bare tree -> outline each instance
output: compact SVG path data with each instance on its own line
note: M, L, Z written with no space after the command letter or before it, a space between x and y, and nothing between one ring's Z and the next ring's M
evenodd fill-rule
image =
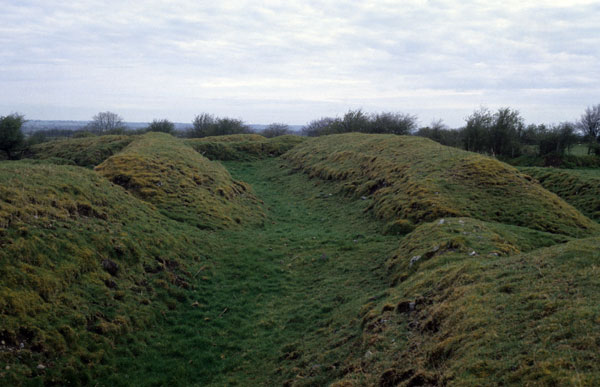
M155 119L149 125L146 130L150 132L162 132L172 134L175 132L175 124L167 119L163 119L159 120Z
M331 134L335 133L334 127L338 125L341 120L338 118L324 117L319 119L314 120L309 123L301 129L301 134L310 137L314 137Z
M370 133L379 133L403 135L409 135L417 129L418 118L414 115L404 113L382 112L383 113L373 114L370 117L370 121L367 132Z
M284 135L291 134L292 133L287 124L281 123L271 123L259 134L261 134L265 137L270 138Z
M188 133L188 137L197 138L209 136L214 134L214 128L216 125L217 121L213 115L207 113L203 113L199 115L196 115L192 123L193 127Z
M588 142L588 154L591 152L592 148L596 147L596 143L600 140L600 104L591 107L587 107L584 113L581 117L577 124L578 129L586 138Z
M104 112L101 112L95 115L92 120L88 125L88 127L92 132L101 134L105 134L121 132L124 130L124 126L122 117L115 113L108 111Z

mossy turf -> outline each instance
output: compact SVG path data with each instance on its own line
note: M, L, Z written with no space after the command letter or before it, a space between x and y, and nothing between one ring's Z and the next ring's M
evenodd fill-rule
M235 161L239 161L243 160L248 161L279 156L303 141L303 137L288 135L271 138L268 139L262 136L254 134L243 134L236 135L209 137L185 140L185 143L193 148L204 156L212 160Z
M173 221L159 214L153 206L134 197L94 172L80 167L51 165L38 165L27 162L2 162L0 166L0 335L1 385L19 385L25 380L61 385L87 383L110 368L110 354L118 337L129 332L151 327L162 312L186 299L192 272L203 264L202 249L189 249L190 245L204 246L211 243L209 236L200 234L196 228Z
M293 148L284 157L300 170L312 177L340 182L342 190L355 196L373 200L374 213L382 219L394 222L401 218L417 224L445 217L467 217L526 227L542 231L573 236L591 235L599 230L599 226L561 199L543 188L537 182L508 165L481 155L444 146L425 138L411 136L373 135L352 133L311 138Z
M107 136L88 137L75 139L70 139L50 141L35 145L28 149L28 156L35 159L42 159L54 163L62 164L71 163L81 166L91 168L99 164L109 157L119 152L134 140L134 136L105 135Z
M256 192L264 201L268 216L263 228L248 228L219 231L220 245L209 253L209 264L195 285L199 290L186 305L168 313L162 330L149 333L139 340L143 349L135 352L124 345L116 362L119 366L118 371L104 382L108 385L128 385L132 379L147 385L200 385L204 386L241 385L281 385L285 383L301 383L307 385L325 385L344 373L344 360L360 347L360 319L356 313L370 297L381 297L388 287L385 277L385 261L397 245L397 237L381 235L382 225L372 217L363 215L367 205L363 202L351 202L335 194L329 195L333 187L280 167L278 160L269 159L251 164L236 162L226 164L234 176L251 184Z
M163 214L173 219L195 225L200 228L212 229L225 228L240 224L261 223L263 217L260 201L255 197L247 184L232 179L228 171L222 166L205 158L178 139L163 133L148 133L139 137L121 152L109 158L95 168L97 172L114 183L122 186L138 198L156 205Z
M598 385L600 381L600 241L597 224L517 170L493 160L414 138L373 135L346 135L304 140L281 158L268 157L251 161L210 162L180 140L161 133L141 136L94 171L76 166L45 165L29 161L0 163L0 335L0 385L92 383L99 386L160 385L287 385L292 386L415 385ZM239 224L196 211L200 205L243 214ZM216 188L245 185L245 195L221 195ZM189 176L208 176L201 184L189 185ZM118 271L112 274L109 262L118 263Z
M592 386L600 384L600 371L598 364L600 349L600 281L598 277L600 238L592 237L509 256L473 255L466 252L447 250L422 262L389 291L389 295L370 307L363 320L363 351L373 353L372 359L356 358L353 363L355 371L344 376L339 385L506 385L579 385ZM410 255L404 255L406 263L410 262Z
M543 187L559 196L587 216L597 221L600 221L600 169L586 170L582 170L546 168L540 168L531 167L527 168L520 168L521 171L537 179Z

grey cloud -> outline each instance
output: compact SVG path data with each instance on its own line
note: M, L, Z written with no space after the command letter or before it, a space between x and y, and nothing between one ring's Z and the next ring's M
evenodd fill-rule
M593 17L600 11L600 5L585 1L566 8L549 1L509 1L497 4L486 1L392 1L344 2L336 1L280 2L231 1L214 3L193 1L107 2L94 0L69 3L63 2L11 1L0 18L0 86L9 87L23 104L42 106L45 100L62 101L69 105L61 111L75 111L68 106L81 105L86 115L95 105L112 103L139 114L151 108L173 105L173 119L182 119L198 106L198 96L213 109L234 109L231 114L262 122L273 108L281 121L298 122L302 110L306 121L322 114L335 114L360 105L379 110L405 106L442 119L445 112L455 118L457 109L471 110L481 104L540 104L529 111L548 111L548 120L555 120L556 104L577 101L582 111L599 89L600 29ZM0 106L10 106L14 99L0 96ZM529 100L517 97L527 93ZM301 108L292 107L295 100Z

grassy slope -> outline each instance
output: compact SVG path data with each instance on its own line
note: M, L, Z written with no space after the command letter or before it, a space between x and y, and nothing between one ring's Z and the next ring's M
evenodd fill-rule
M393 222L404 218L416 224L434 220L441 217L471 217L486 221L493 221L573 236L589 235L599 230L598 226L565 202L510 166L490 158L441 145L425 138L406 136L381 135L377 136L353 133L309 139L294 148L284 156L295 166L311 176L343 183L342 189L357 196L372 197L374 211L379 217Z
M456 251L447 251L423 262L390 291L390 295L372 308L364 317L363 350L373 353L372 359L356 358L352 364L356 371L346 375L339 385L349 384L417 385L424 383L448 385L486 385L490 383L504 385L599 385L598 354L600 350L600 282L598 275L600 238L594 237L505 257L475 255ZM406 254L405 265L410 258Z
M41 159L51 161L57 163L67 163L71 162L76 165L91 168L99 164L109 157L120 151L134 140L135 136L126 136L108 135L104 136L50 141L33 146L29 150L29 156L36 159Z
M160 312L176 306L187 297L184 288L189 288L189 271L202 264L202 249L189 247L210 245L210 238L204 237L194 228L183 225L161 216L153 206L139 200L92 171L78 167L33 164L28 162L2 162L0 169L0 320L2 379L0 383L17 384L22 377L37 378L48 383L83 382L110 368L110 355L116 338L154 324ZM119 266L116 273L109 274L103 266L112 262ZM47 368L39 370L38 363Z
M149 133L139 137L121 152L109 158L95 168L97 172L111 181L125 188L137 197L156 205L164 215L176 220L183 221L201 228L217 229L239 224L258 223L262 221L259 202L246 184L232 179L228 171L219 164L210 161L179 140L167 134L159 133Z
M274 157L279 156L304 140L302 137L290 135L281 136L268 139L262 136L254 134L219 136L185 140L185 143L206 157L212 160L255 160L270 157Z
M550 168L543 168L529 167L527 168L520 168L521 171L537 179L544 188L556 194L579 210L587 216L597 221L600 220L600 175L597 170L570 170Z
M332 185L310 180L303 174L291 174L287 168L280 168L278 160L268 159L250 164L235 162L226 164L235 177L251 183L256 193L265 201L268 217L264 227L219 231L221 245L211 254L210 267L196 285L201 290L195 295L198 307L191 306L167 313L165 330L146 336L143 351L134 357L129 350L123 350L118 374L100 383L123 385L132 380L151 385L280 385L285 382L323 385L344 374L343 361L360 349L360 320L356 312L371 297L381 297L388 287L385 275L385 261L397 245L397 237L381 235L382 225L370 216L364 216L367 202L351 202L337 195L330 196Z
M3 192L1 240L13 253L1 259L3 276L20 278L1 288L5 292L36 290L39 277L56 282L54 263L78 256L85 264L70 285L60 287L53 302L86 306L53 314L46 300L33 302L43 320L32 320L31 312L12 316L14 306L5 303L3 315L13 319L14 332L3 332L11 346L2 348L0 365L10 364L12 369L2 372L0 382L24 375L54 377L86 378L86 372L77 367L86 363L100 385L327 385L398 385L449 384L453 385L516 384L599 384L600 322L599 238L571 239L595 232L594 223L508 166L460 151L446 152L447 148L400 137L347 135L308 141L289 153L291 167L270 159L248 163L227 163L235 178L249 182L265 203L266 221L208 233L161 216L153 208L83 168L2 162L4 186L15 190ZM121 154L143 159L146 167L131 175L138 178L165 160L183 152L184 165L188 148L168 137L150 135L143 147L133 144ZM60 360L43 371L34 365L50 356L29 339L30 331L16 328L24 320L31 328L47 320L37 342L50 343ZM74 248L88 249L119 262L125 274L117 277L118 289L107 288L108 273L98 268L99 261ZM61 347L47 338L72 342L62 331L62 312L80 326L76 348ZM16 269L23 251L39 260L39 267ZM405 212L411 224L383 225L371 213L393 222ZM522 206L530 206L531 219L516 219ZM355 195L353 199L336 194L342 184ZM408 199L412 204L387 216L384 211L396 208ZM20 186L9 179L32 173ZM14 346L25 337L28 347L18 352ZM21 273L32 273L30 281L21 287ZM59 228L48 228L48 219L56 217ZM172 252L168 260L156 260L159 253ZM311 174L292 173L300 165ZM174 202L185 196L173 195L164 200ZM26 356L15 365L15 352ZM198 160L219 173L220 167ZM473 217L454 217L464 211ZM134 328L151 325L145 332ZM535 195L540 203L528 202ZM502 214L491 211L497 205Z

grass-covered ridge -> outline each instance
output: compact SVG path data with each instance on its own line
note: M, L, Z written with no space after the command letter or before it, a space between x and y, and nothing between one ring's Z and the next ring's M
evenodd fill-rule
M573 236L589 235L598 230L598 226L560 198L541 187L538 183L514 168L498 161L481 155L444 146L427 139L408 136L351 134L344 134L309 139L286 153L284 157L296 167L311 176L342 183L342 189L358 197L372 198L374 211L380 218L388 220L392 229L396 226L394 222L407 220L414 225L444 217L468 217L526 227L542 231ZM411 224L399 224L401 230L410 231Z
M208 249L209 240L201 237L196 228L186 226L161 216L153 206L138 199L94 172L80 167L36 164L25 162L0 162L0 339L0 361L3 365L1 384L17 385L30 378L58 384L87 382L109 366L115 340L129 333L152 326L163 311L174 308L187 298L183 289L192 287L190 271L204 261L197 246Z
M600 173L596 170L572 170L548 168L527 167L529 168L520 168L521 171L537 179L544 188L556 194L579 210L587 216L597 221L600 221Z
M239 135L218 136L184 140L189 145L204 156L212 160L256 160L271 157L276 157L286 152L305 139L299 136L287 135L271 138L266 138L262 136L254 134L241 134Z
M161 133L148 133L139 137L122 151L106 160L95 168L97 172L114 183L122 186L137 197L156 205L162 213L173 219L190 223L202 228L224 228L239 224L261 223L263 215L260 202L252 193L251 188L245 183L233 180L227 170L218 163L210 161L179 140L169 135Z
M95 136L80 138L50 141L35 145L28 150L29 157L47 160L57 163L71 163L81 166L91 168L99 164L109 157L119 152L134 140L137 137L131 136L107 135L103 136Z
M482 229L478 255L463 249L446 249L409 267L412 253L406 255L405 246L400 248L404 277L380 300L366 305L363 313L362 353L372 353L369 359L358 357L346 367L356 370L344 376L338 385L498 385L578 385L593 386L599 384L598 354L600 350L600 281L596 271L600 260L600 239L596 237L576 240L524 253L505 256L486 252L498 249L494 242L485 236ZM466 221L462 226L455 220L448 224L431 226L472 228ZM434 241L423 235L422 244ZM419 238L417 234L410 238L415 242Z

